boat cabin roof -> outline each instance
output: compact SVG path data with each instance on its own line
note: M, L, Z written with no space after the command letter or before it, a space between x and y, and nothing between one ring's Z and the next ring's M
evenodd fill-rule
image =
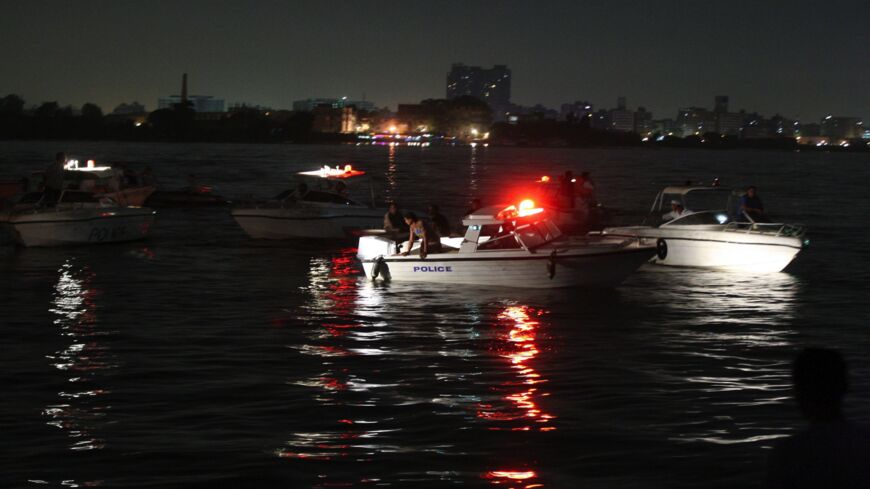
M724 187L702 186L668 186L663 189L661 193L663 194L676 195L685 195L692 192L699 191L713 191L732 192L731 188Z

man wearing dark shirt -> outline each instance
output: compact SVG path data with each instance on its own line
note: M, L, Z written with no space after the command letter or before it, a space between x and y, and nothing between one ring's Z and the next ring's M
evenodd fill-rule
M757 190L755 186L749 186L746 193L741 199L741 211L751 219L757 222L762 222L766 221L763 204L757 194Z
M384 217L384 230L390 233L407 233L409 229L401 213L399 212L397 203L391 202L388 207L388 211Z

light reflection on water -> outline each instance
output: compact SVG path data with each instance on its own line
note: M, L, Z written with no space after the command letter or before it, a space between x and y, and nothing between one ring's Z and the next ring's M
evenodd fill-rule
M688 423L672 440L725 445L766 442L786 435L777 429L771 428L766 420L745 421L740 413L747 410L789 410L791 402L791 383L788 364L768 352L793 347L797 334L793 327L796 316L797 299L802 285L799 279L787 273L769 274L758 276L742 273L706 272L651 267L639 282L644 294L634 299L662 306L656 340L662 352L680 357L668 362L679 366L657 374L658 380L678 393L683 392L694 397L687 410L688 415L700 414L698 422ZM645 286L666 283L667 287Z
M101 292L90 286L94 276L86 267L80 268L72 261L67 261L61 268L49 311L55 315L54 325L58 327L61 335L70 338L71 343L65 348L48 357L54 367L66 373L69 387L59 392L60 403L48 405L42 413L49 418L48 424L64 430L71 440L70 450L91 450L104 448L105 442L95 434L110 407L99 399L108 392L93 384L102 372L115 367L107 346L96 340L105 332L100 331L101 325L97 319L97 300Z
M537 370L544 354L537 343L546 310L497 298L499 293L481 295L485 302L463 301L469 291L444 289L428 290L429 297L418 297L421 289L404 285L367 282L353 260L355 250L349 248L329 257L311 258L308 286L304 290L311 297L295 319L305 323L304 344L288 346L299 354L320 359L316 373L288 379L290 387L311 390L309 396L322 407L311 430L291 432L284 444L273 452L278 458L321 467L320 483L353 486L376 480L385 485L414 481L462 482L470 476L497 485L522 482L522 487L542 487L531 461L518 463L512 454L510 467L488 459L468 465L468 452L478 450L465 432L545 432L555 430L555 416L547 410L546 378ZM435 470L431 467L397 467L397 474L379 473L363 476L365 468L352 477L336 475L344 465L403 457L419 457L423 454L437 454L448 459L459 457L464 470ZM441 421L454 428L432 432L428 422L400 415L407 409L430 406L433 427ZM457 311L469 322L456 324ZM417 326L423 313L427 317L423 328ZM409 443L407 437L417 434L419 439ZM442 306L430 308L433 300Z

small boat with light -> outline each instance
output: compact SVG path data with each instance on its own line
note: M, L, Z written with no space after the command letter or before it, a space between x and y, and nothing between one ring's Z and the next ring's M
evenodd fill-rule
M263 202L239 206L231 211L232 216L249 236L256 239L331 238L347 238L355 235L361 230L381 227L387 208L374 208L374 190L371 191L372 205L366 205L348 196L348 185L352 179L357 179L365 175L364 171L354 169L351 164L340 167L324 166L318 170L299 172L297 176L299 181L296 188L283 191L274 198Z
M373 279L530 288L585 287L614 288L655 254L654 246L639 243L637 239L620 238L605 236L583 236L569 237L563 234L545 209L538 207L530 200L525 200L516 205L484 207L464 217L463 223L467 228L464 237L440 238L441 251L421 256L420 242L416 241L407 255L400 253L407 245L379 235L360 237L357 257L361 261L367 277Z
M601 233L606 236L639 239L644 242L656 245L657 251L651 262L662 265L760 273L781 272L808 243L803 225L757 222L740 210L741 193L726 188L702 186L673 186L664 188L656 197L644 225L607 228ZM662 222L662 215L669 210L671 203L680 204L685 212L671 221Z
M153 222L155 212L148 208L128 206L121 206L105 197L97 199L89 192L63 191L57 203L48 205L40 198L42 194L26 194L3 219L17 241L24 246L57 246L131 241L146 237Z

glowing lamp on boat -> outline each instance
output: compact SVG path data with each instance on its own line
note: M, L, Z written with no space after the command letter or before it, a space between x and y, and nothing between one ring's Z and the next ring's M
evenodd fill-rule
M509 205L497 214L497 219L505 219L503 220L519 217L525 217L541 213L545 210L544 209L536 206L535 202L530 199L524 199L517 205Z
M550 181L550 177L547 175L543 175L538 182L539 183L549 183Z
M97 166L95 160L87 160L85 165L81 167L79 160L71 159L66 162L63 169L70 171L82 171L93 172L106 171L112 168L109 166Z
M331 167L326 165L317 170L303 172L299 172L300 175L318 176L324 178L348 178L362 175L366 172L359 170L353 169L352 165L349 164L342 166Z
M536 206L534 201L530 199L524 199L519 203L517 215L520 217L524 217L536 214L542 213L544 209Z

